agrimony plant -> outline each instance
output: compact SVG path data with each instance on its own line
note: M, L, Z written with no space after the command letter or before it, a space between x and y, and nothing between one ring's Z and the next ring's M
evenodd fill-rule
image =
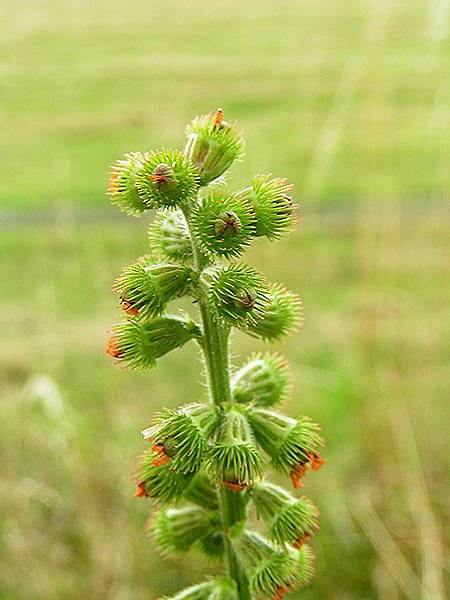
M289 477L295 491L302 487L305 472L318 469L324 462L318 451L323 444L318 425L307 417L290 418L277 410L289 394L290 382L287 363L281 355L268 352L250 356L238 370L230 366L230 334L235 327L268 342L277 341L296 330L302 321L302 303L296 294L279 284L270 283L255 269L238 258L257 237L276 240L293 228L295 207L290 186L285 179L258 174L247 188L233 193L224 188L222 177L234 161L243 155L243 138L237 126L224 121L222 110L195 118L186 129L187 141L183 150L169 149L147 153L129 153L112 167L108 190L112 202L125 212L138 217L150 210L157 210L149 229L149 252L124 268L113 286L125 318L111 330L106 350L117 362L130 369L151 369L162 356L193 341L201 348L207 377L209 398L157 414L142 434L148 445L136 463L136 497L148 497L160 505L149 521L149 532L163 554L175 555L193 550L224 563L224 574L190 587L173 596L171 600L249 600L253 598L282 599L285 593L305 586L313 575L313 555L308 541L318 528L318 511L309 498L299 497L267 480L270 468ZM168 313L169 303L181 295L193 298L199 313L193 317Z

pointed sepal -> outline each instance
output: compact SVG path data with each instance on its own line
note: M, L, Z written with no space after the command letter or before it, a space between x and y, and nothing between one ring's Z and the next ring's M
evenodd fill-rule
M309 466L314 470L318 469L324 461L318 451L323 444L319 426L308 417L304 416L297 419L293 419L270 410L253 408L249 408L247 412L248 419L258 443L269 456L274 468L290 475L293 486L297 489L302 486L301 479Z
M265 236L271 240L276 240L293 229L294 221L294 215L296 207L291 196L292 187L285 179L269 176L271 175L259 175L253 178L250 187L238 193L238 196L246 199L252 206L256 221L255 226L257 236Z
M184 153L197 168L200 174L201 185L206 185L224 173L236 159L240 158L243 152L243 142L242 135L236 125L226 122L223 117L223 113L221 109L216 112L196 117L186 128L187 140Z
M211 469L219 480L229 489L234 492L239 492L245 489L259 479L262 471L261 458L255 444L251 430L245 414L237 408L227 407L222 414L217 439L210 449L208 463Z
M155 416L151 426L142 432L145 439L153 445L153 449L158 455L155 459L155 464L170 464L171 469L180 473L190 473L198 471L202 465L207 447L208 441L218 424L218 414L213 406L201 404L191 404L172 410L167 410Z
M176 264L157 262L150 256L143 256L134 263L126 267L114 284L114 291L118 294L119 300L126 313L132 316L139 316L145 319L161 314L164 310L169 301L182 296L186 293L190 280L191 271L188 267Z
M186 221L183 213L179 210L160 210L150 225L148 231L148 237L151 250L157 256L170 261L185 261L190 259L193 253L191 239Z
M120 363L132 370L140 370L154 367L157 359L173 350L182 346L195 337L201 337L201 331L196 323L177 316L167 316L155 317L149 321L145 322L134 319L124 322L113 327L107 343L106 352Z
M141 200L150 208L168 208L181 206L194 200L199 184L199 175L194 165L180 151L173 149L155 151L145 155L145 159L136 177L136 184Z
M246 363L237 371L233 375L231 380L233 397L236 402L247 404L254 404L267 407L275 405L283 402L290 392L291 386L287 362L281 355L274 353L259 353L250 357Z
M297 498L282 488L264 481L256 484L252 490L251 498L256 508L257 513L263 520L267 528L267 534L270 539L280 544L289 544L297 548L303 546L318 528L318 510L309 498L305 497Z
M256 326L258 322L264 319L269 303L268 287L263 277L253 268L244 264L231 264L224 267L220 267L203 273L203 280L206 284L208 296L212 310L217 317L226 321L229 325L239 327Z
M138 152L133 152L125 155L123 159L118 160L111 168L108 183L108 194L112 204L117 205L121 211L134 216L139 216L145 211L149 209L148 205L144 203L139 194L136 185L136 178L145 161L145 155Z
M215 578L203 583L192 586L169 598L166 598L162 600L239 600L236 583L230 579L226 578Z
M252 335L266 341L271 342L276 341L296 331L303 322L303 306L299 297L294 293L288 290L283 285L275 284L270 287L269 292L269 301L263 317L255 322L250 322L248 326L248 332Z

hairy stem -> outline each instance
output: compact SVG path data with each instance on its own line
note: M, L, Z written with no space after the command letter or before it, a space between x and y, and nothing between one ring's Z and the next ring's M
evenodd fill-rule
M229 336L230 328L223 325L213 318L207 299L200 293L198 300L203 327L202 348L204 356L211 402L219 406L223 403L232 401L230 379ZM241 497L221 486L219 496L226 557L229 576L236 582L240 600L251 600L247 577L238 562L230 541L228 533L231 526L245 517L245 506ZM198 271L205 267L208 262L196 244L195 238L191 235L195 265ZM189 211L184 212L190 230L190 224Z

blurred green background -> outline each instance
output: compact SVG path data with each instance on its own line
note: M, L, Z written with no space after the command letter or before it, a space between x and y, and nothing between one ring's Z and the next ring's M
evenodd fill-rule
M273 172L293 180L302 215L299 231L275 245L258 240L248 254L248 261L302 294L307 318L302 333L276 348L292 361L296 394L287 409L291 415L305 413L322 423L327 442L328 466L306 481L305 491L320 506L323 527L314 540L318 574L312 586L292 599L444 599L449 486L448 408L449 391L448 232L449 160L448 0L328 0L188 1L3 0L0 10L1 99L0 160L1 308L0 403L0 600L74 599L149 600L174 591L219 568L192 557L180 562L161 558L144 531L150 503L132 499L131 466L143 446L139 432L157 409L204 397L192 346L161 360L157 370L136 376L115 368L103 352L107 328L119 317L109 288L122 266L146 251L146 219L126 218L108 204L105 193L108 166L125 152L183 144L183 128L192 115L224 106L226 116L243 124L248 155L232 169L230 187L244 185L255 172ZM259 344L239 333L233 341L236 365Z

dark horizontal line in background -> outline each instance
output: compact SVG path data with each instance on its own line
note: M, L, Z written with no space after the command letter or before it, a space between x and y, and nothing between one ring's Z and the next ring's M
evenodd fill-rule
M386 218L393 214L411 218L425 216L438 215L445 221L450 215L450 202L440 201L424 201L405 203L383 201L379 204L365 202L355 203L340 202L319 206L308 206L307 202L303 203L304 208L301 212L303 223L312 222L319 217L321 221L334 221L338 223L341 219L347 224L355 218L367 213L373 217ZM85 225L126 223L131 224L139 221L121 213L113 207L77 208L67 205L62 205L55 209L26 210L0 210L0 228L28 227L43 225Z

